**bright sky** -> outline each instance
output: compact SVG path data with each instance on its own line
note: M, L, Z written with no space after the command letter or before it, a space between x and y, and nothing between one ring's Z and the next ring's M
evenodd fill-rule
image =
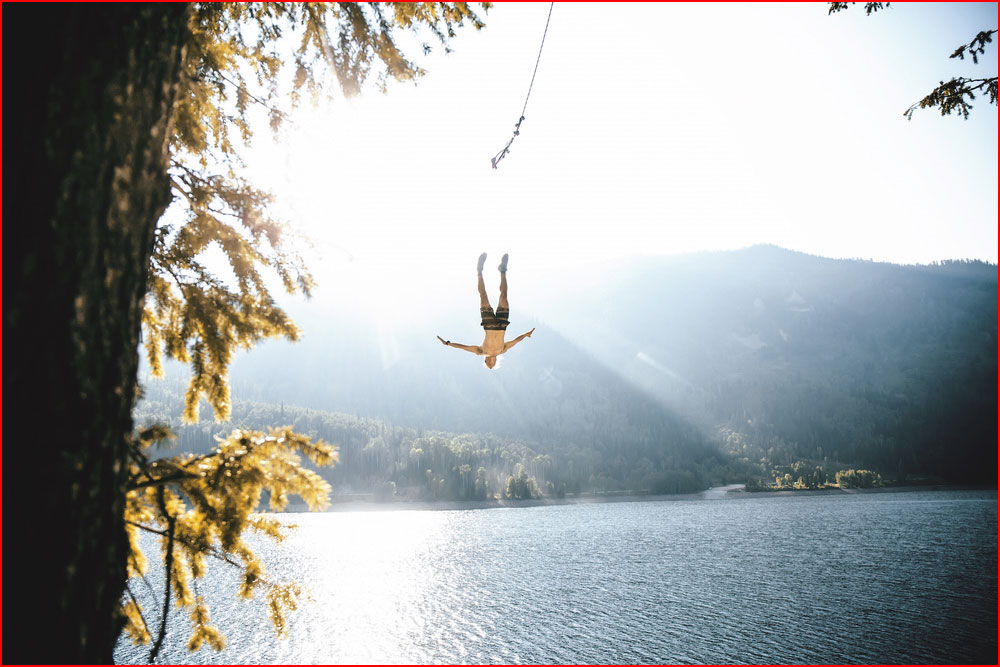
M549 7L548 3L500 3L487 13L485 30L461 29L451 52L419 60L429 72L417 85L393 85L388 95L372 94L299 114L297 126L277 142L261 130L252 163L261 180L277 194L285 215L319 242L318 278L349 264L386 276L410 275L430 268L467 275L480 251L489 251L491 268L506 251L513 264L540 270L623 256L731 249L764 242L823 256L918 264L953 257L997 261L997 108L980 97L968 120L920 110L909 123L902 113L941 81L957 74L980 77L997 75L997 39L976 65L947 57L981 30L997 28L997 4L893 4L869 17L860 5L828 17L826 4L556 4L521 132L497 171L489 159L508 142L527 93Z

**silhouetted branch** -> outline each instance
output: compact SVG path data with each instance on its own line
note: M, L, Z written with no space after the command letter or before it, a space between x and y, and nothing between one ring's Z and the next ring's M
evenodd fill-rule
M978 79L970 79L962 77L956 77L947 82L943 82L920 101L910 106L904 113L908 120L912 119L913 113L918 109L934 107L939 107L942 116L949 115L956 110L964 119L968 119L969 111L974 107L969 103L976 98L975 92L985 89L989 96L989 103L997 104L997 77Z
M162 646L165 636L169 610L174 559L173 549L174 545L174 533L176 518L167 510L165 499L164 489L161 485L158 490L157 499L160 509L168 524L166 535L168 542L165 557L165 588L161 627L158 636L150 653L150 663L154 663Z
M867 16L889 6L892 3L872 2L865 2L865 12ZM851 2L830 2L829 5L828 15L847 9L851 5L857 3Z

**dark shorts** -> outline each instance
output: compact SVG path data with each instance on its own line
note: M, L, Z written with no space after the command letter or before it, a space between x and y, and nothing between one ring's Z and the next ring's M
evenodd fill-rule
M481 326L486 330L505 330L509 324L509 309L498 308L494 314L493 308L481 308L481 318L482 316Z

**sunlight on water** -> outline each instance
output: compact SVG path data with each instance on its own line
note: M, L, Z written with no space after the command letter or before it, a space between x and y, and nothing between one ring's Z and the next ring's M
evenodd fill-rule
M420 613L427 600L433 600L436 580L443 573L436 566L435 544L447 535L447 515L431 512L374 512L336 514L334 522L329 521L332 515L300 515L295 520L301 527L287 547L296 554L292 562L297 568L315 566L314 575L307 584L313 599L313 605L302 626L278 657L278 661L301 662L326 662L331 660L331 650L335 647L338 662L379 662L390 656L407 656L413 639L434 631L424 625L427 615ZM332 559L336 564L336 571L327 568Z
M764 497L746 494L714 500L604 503L490 510L353 512L285 515L300 526L282 546L260 541L257 547L274 578L302 582L311 595L292 616L288 639L276 640L261 603L237 601L233 572L215 566L201 588L230 647L224 652L186 652L187 618L172 616L160 661L177 663L951 663L992 661L996 656L997 508L995 491L881 493L832 496ZM119 662L145 663L149 652L122 642L115 656Z

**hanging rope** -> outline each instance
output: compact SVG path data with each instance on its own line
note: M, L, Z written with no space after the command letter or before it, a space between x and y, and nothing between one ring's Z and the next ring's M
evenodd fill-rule
M519 134L519 129L522 122L526 119L524 115L536 75L550 20L554 2L551 2L546 24L533 73L520 118L516 124L513 135L504 148L495 155L491 160L492 168L496 169L499 163L509 152L510 147L514 140Z

